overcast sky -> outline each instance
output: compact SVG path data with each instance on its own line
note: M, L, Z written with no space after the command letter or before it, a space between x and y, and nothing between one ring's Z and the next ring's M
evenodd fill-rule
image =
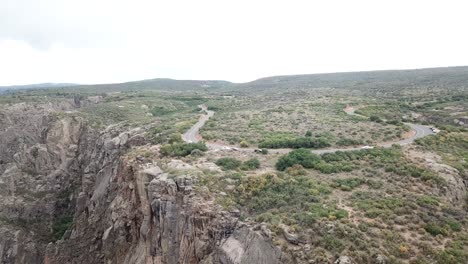
M248 81L265 76L307 73L415 68L468 65L468 1L442 0L394 0L386 1L342 0L307 1L213 0L166 1L146 0L0 0L0 85L25 84L47 82L104 83L168 77L178 79L220 79L238 82Z

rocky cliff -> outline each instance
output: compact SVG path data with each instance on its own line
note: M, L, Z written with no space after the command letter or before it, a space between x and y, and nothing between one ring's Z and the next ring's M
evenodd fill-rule
M13 105L0 110L0 263L215 263L235 264L246 263L280 263L282 253L269 240L239 221L238 211L228 212L215 203L213 195L201 195L198 190L196 177L185 175L176 177L162 170L157 164L158 160L128 154L140 149L156 152L157 148L145 143L145 129L128 127L122 124L110 126L102 130L88 128L85 119L72 115L57 115L57 111L68 111L78 106L73 100L57 104L37 105L25 104Z

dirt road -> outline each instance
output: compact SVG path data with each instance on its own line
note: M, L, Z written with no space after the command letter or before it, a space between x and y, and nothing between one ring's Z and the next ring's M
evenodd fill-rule
M200 116L199 121L182 135L183 140L188 143L195 143L201 141L201 136L199 135L199 131L208 120L213 116L215 112L208 109L206 105L198 105L201 109L200 111L205 113ZM414 133L409 138L393 142L378 143L377 146L388 148L394 144L401 145L406 145L412 143L417 139L423 137L434 134L430 127L411 123L404 123L412 129ZM229 150L247 152L254 152L256 148L240 148L212 143L206 143L210 150ZM357 146L359 147L339 148L319 149L311 150L312 153L319 154L330 153L340 151L349 151L362 149L363 146ZM285 154L293 150L291 149L273 149L269 151L272 153ZM347 114L352 115L362 116L355 113L355 108L348 106L344 110Z
M200 111L206 113L201 115L197 123L195 124L188 130L182 135L182 138L185 142L190 143L195 143L200 141L201 137L199 134L199 131L209 119L210 118L214 115L214 111L208 110L207 106L205 105L201 105L197 106L201 109Z

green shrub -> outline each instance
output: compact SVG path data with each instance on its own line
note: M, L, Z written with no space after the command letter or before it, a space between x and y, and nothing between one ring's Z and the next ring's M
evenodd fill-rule
M464 245L466 245L467 240L463 241L458 241L448 242L443 251L438 252L436 256L438 261L437 263L449 264L468 263L468 252L465 248Z
M249 145L247 141L244 140L240 142L240 147L245 148L249 147Z
M370 188L375 189L379 189L383 187L384 183L381 181L379 181L371 180L370 179L366 181L366 183Z
M314 203L309 205L309 207L297 212L291 215L294 220L295 219L298 224L303 226L310 227L320 219L322 218L331 219L342 219L348 217L348 212L342 209L338 209L334 206L326 206L320 203Z
M350 191L355 188L367 182L363 179L357 178L348 178L346 179L336 179L335 178L334 183L332 186L336 188L339 188L344 191Z
M429 233L434 236L441 235L447 235L448 232L447 231L445 228L446 227L441 226L436 223L427 223L429 224L424 225L424 229Z
M55 241L58 240L60 240L66 231L72 226L73 222L73 216L69 215L65 215L56 219L52 227L52 236Z
M260 151L261 154L266 155L268 154L268 149L262 148Z
M172 134L169 137L169 142L170 144L177 143L182 143L182 137L180 133L177 132Z
M232 170L236 169L241 166L242 162L234 158L230 158L226 157L227 158L221 158L216 161L216 165L220 166L221 167L225 170Z
M266 139L260 142L259 145L260 148L271 148L275 149L280 148L324 148L332 145L326 139L322 137L316 138L307 137L291 138L283 138L272 138Z
M168 109L162 106L156 106L151 109L150 112L153 116L163 116L169 114L173 112L173 110Z
M344 248L345 246L342 241L335 236L333 235L328 235L328 234L324 236L320 243L324 248L333 252L341 252Z
M415 142L425 149L431 151L435 152L442 156L445 162L459 170L460 174L466 176L466 171L468 171L468 138L465 133L450 132L441 132L436 135L426 137L417 139Z
M296 164L286 169L286 171L289 175L293 176L304 175L306 174L306 172L303 167L302 165Z
M385 123L398 126L402 126L405 124L399 120L390 120Z
M420 168L415 165L407 163L398 162L396 163L387 163L385 170L387 172L391 172L401 176L410 176L416 178L420 178L424 181L431 181L439 185L444 185L446 182L443 178L430 171L426 169Z
M342 138L336 142L336 145L343 146L344 146L361 145L365 143L361 140L357 140L348 138Z
M242 164L242 168L245 170L252 170L260 168L260 161L258 159L254 158L253 158L246 161Z
M357 207L365 212L365 216L370 218L383 217L387 217L393 214L400 215L405 213L407 211L403 210L406 205L405 201L400 198L396 197L382 197L382 194L367 192L363 192L357 191L352 194L351 198L354 203Z
M347 162L333 162L329 163L322 161L321 161L314 166L315 169L320 171L320 172L328 174L332 173L336 173L346 171L348 172L353 170L353 167L351 163Z
M311 205L319 202L321 196L331 193L329 188L305 176L291 176L283 174L279 175L269 174L259 176L245 177L241 178L241 183L238 188L239 194L239 204L246 206L251 212L259 213L271 210L277 210L289 213L307 210L306 211L311 212Z
M422 195L416 199L416 202L421 206L428 206L426 205L438 206L439 204L439 202L437 198L430 196L426 195Z
M318 155L314 154L309 151L305 149L299 149L290 152L284 156L280 157L276 164L276 168L281 171L283 171L287 168L292 166L296 164L298 164L304 167L305 168L313 168L316 164L320 162L320 158Z
M182 157L190 155L195 149L197 149L204 152L208 150L207 146L202 142L198 142L200 143L178 143L168 144L161 147L160 152L163 156L169 156Z
M190 155L194 157L200 157L204 155L203 151L202 151L199 149L195 149L191 151Z
M462 224L456 220L454 219L446 219L445 222L448 227L453 231L458 232L462 230Z
M369 117L369 120L373 122L382 123L383 121L380 117L373 115Z
M348 217L348 215L347 211L342 209L338 209L334 206L324 206L321 204L313 204L309 206L309 212L317 216L317 217L333 219L340 219Z

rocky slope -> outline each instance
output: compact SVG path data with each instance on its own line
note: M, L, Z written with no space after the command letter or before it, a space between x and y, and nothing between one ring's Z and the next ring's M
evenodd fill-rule
M110 126L102 131L89 128L83 119L72 115L60 116L55 112L72 110L82 104L72 100L56 104L17 104L0 109L0 263L227 263L281 263L282 253L269 240L239 221L239 211L229 212L217 205L212 196L200 194L196 187L197 179L190 176L173 176L163 171L156 165L158 160L151 160L127 153L140 149L155 152L150 145L145 145L144 128L129 128L122 124Z

